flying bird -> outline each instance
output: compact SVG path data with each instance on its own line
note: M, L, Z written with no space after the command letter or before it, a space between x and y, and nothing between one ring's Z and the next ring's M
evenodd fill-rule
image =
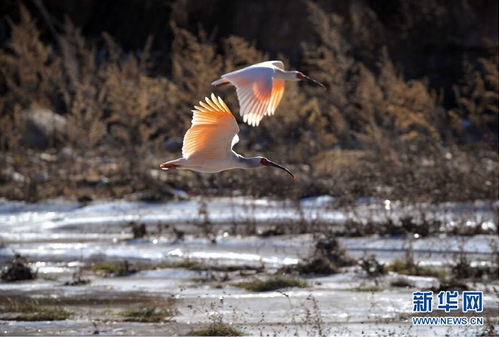
M210 99L206 97L206 103L200 101L193 111L193 115L191 128L187 132L184 137L182 151L182 158L166 162L160 165L163 170L183 169L187 169L200 172L213 173L237 168L246 169L262 167L262 166L278 168L285 171L294 178L296 177L286 168L260 156L247 158L240 155L233 151L232 148L239 140L238 134L239 130L238 124L228 107L222 99L212 94Z
M284 91L284 81L307 81L320 86L326 90L324 85L298 71L284 71L284 64L280 61L268 61L266 62L258 63L236 71L222 75L221 78L213 82L212 85L219 87L224 85L231 84L235 86L240 106L240 114L243 118L244 122L252 126L258 126L260 122L265 115L273 115L282 98Z

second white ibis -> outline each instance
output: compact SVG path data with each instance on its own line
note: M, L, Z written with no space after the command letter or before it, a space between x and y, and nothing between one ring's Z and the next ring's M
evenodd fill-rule
M219 87L230 83L235 86L240 106L240 114L243 118L244 122L252 126L258 126L265 115L273 115L282 98L284 91L284 81L307 81L320 86L325 90L325 86L319 82L309 77L298 71L285 71L284 64L280 61L268 61L255 64L233 72L222 75L220 79L213 82L212 85Z

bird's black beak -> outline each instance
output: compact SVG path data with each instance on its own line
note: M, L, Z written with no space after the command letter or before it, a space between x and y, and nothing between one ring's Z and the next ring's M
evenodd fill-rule
M326 91L326 87L321 83L301 73L300 72L297 76L300 80L305 81L307 81L319 86L322 87L323 90Z
M270 167L275 167L285 171L286 172L294 179L296 179L296 178L291 171L284 167L276 163L269 160L265 160L264 162L263 160L261 161L262 165Z

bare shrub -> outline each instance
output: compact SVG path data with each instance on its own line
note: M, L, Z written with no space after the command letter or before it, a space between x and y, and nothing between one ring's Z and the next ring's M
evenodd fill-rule
M384 265L378 261L374 255L369 255L371 256L364 257L359 260L359 265L361 266L362 270L366 272L366 274L370 277L378 277L387 273L386 269Z
M8 263L3 269L0 275L0 279L4 281L10 282L26 280L33 280L37 278L37 272L32 270L28 264L26 258L25 258L18 254L16 254L13 260Z
M497 53L495 53L489 58L482 58L480 61L483 71L479 70L470 62L468 58L464 58L463 62L464 74L460 84L454 86L454 91L458 107L449 112L452 125L456 131L466 138L473 137L473 135L482 135L484 140L496 143L497 137L492 130L496 130L498 121L498 99L499 95L498 78L498 64ZM493 139L486 139L491 136Z
M209 40L204 30L200 27L198 37L187 30L179 27L172 23L174 38L172 45L172 74L174 82L178 85L181 90L177 93L183 103L181 106L183 113L190 117L192 105L201 100L211 92L211 82L218 78L221 73L222 65L222 58L216 52L216 47ZM184 129L189 127L188 122L191 118L184 118L185 122Z

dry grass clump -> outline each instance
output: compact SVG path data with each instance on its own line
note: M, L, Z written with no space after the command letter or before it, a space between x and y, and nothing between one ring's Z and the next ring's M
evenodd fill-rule
M439 270L434 268L421 266L413 261L411 260L404 260L396 259L386 267L390 271L405 275L423 276L434 277L442 277L446 274L443 270Z
M118 277L129 276L137 272L137 269L132 268L126 259L125 261L118 263L107 262L94 264L90 267L92 272L106 277Z
M51 321L66 320L75 315L76 314L61 307L44 306L40 305L38 301L29 299L17 300L7 298L6 302L2 304L2 308L0 309L0 313L7 314L2 317L3 320L32 321Z
M191 331L188 335L193 336L244 336L244 333L236 328L226 323L222 322L216 322L211 324L206 328L198 330Z
M346 249L342 246L333 233L325 233L323 232L315 235L317 236L314 238L315 244L315 250L312 256L315 257L323 257L338 267L342 267L351 266L355 264L355 260L347 254Z
M338 273L342 270L340 268L354 265L357 262L347 254L346 250L339 242L332 232L322 229L314 236L315 245L314 250L310 257L295 265L281 268L279 272L283 274L293 274L308 275L312 274L319 275L329 275Z
M6 264L1 271L0 275L0 279L3 281L9 282L29 280L33 280L37 278L37 271L33 271L25 258L18 254L16 254L13 260Z
M293 287L304 288L308 286L307 282L295 278L282 276L278 276L265 280L261 280L257 279L247 282L240 282L233 285L247 290L250 290L256 292L264 292L273 291L286 288L295 288Z
M244 329L235 324L231 323L238 320L238 315L235 309L232 311L232 315L231 320L233 321L229 323L223 318L227 311L224 307L224 299L225 298L221 297L218 303L211 303L206 307L204 308L205 314L206 313L209 324L204 328L197 330L192 329L187 335L192 336L242 336L246 334L242 331ZM204 304L200 307L204 307Z
M491 255L490 264L486 263L482 263L475 265L473 265L468 255L464 250L464 246L460 246L460 252L455 255L454 260L450 268L450 272L452 279L463 280L471 280L488 282L493 281L497 281L499 278L499 256L496 246L493 246L493 252ZM490 244L494 245L495 243Z
M172 305L167 303L160 305L151 305L134 309L128 310L120 313L120 316L124 317L125 321L134 322L155 323L159 322L163 322L169 320L176 314L176 310L172 306Z
M371 256L364 257L360 259L358 263L362 269L369 277L373 277L375 278L386 274L387 272L384 264L379 262L374 255L369 255Z
M296 269L297 272L302 275L308 275L312 274L319 275L328 275L335 274L340 272L339 268L333 263L324 257L316 257L299 263L292 269Z
M79 269L73 273L71 280L66 281L64 284L66 286L80 286L90 284L91 280L83 277L83 272L81 268L77 268Z

